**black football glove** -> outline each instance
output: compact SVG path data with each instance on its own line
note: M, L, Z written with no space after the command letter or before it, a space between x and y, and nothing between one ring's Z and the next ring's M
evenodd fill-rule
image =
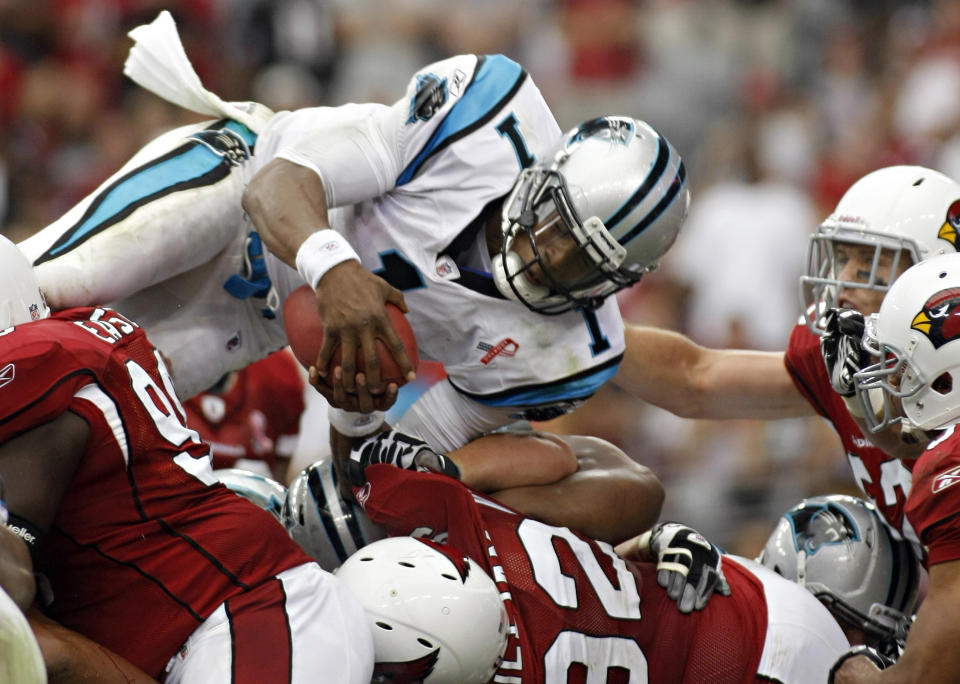
M371 436L351 449L349 467L350 480L354 486L361 486L366 483L365 470L368 465L383 463L409 470L440 473L460 480L460 472L458 466L450 459L435 452L423 441L392 429Z
M872 647L864 645L858 645L853 647L845 653L840 656L830 669L828 676L828 684L834 684L836 673L843 665L848 660L854 657L864 656L871 660L878 669L883 670L893 664L893 660L881 654Z
M714 592L728 596L731 592L721 570L721 554L718 548L711 543L695 530L682 524L667 522L658 524L651 530L650 549L657 562L657 580L659 585L667 590L668 597L677 602L680 612L685 613L703 609Z
M864 332L864 318L862 314L852 309L841 309L831 308L825 315L825 333L820 339L821 353L831 385L836 392L845 397L852 397L855 393L853 375L871 362L870 354L863 348L862 343Z

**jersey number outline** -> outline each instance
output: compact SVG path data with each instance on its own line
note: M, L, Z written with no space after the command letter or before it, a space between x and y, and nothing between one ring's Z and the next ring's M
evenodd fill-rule
M515 153L521 168L525 169L531 166L535 161L535 157L531 154L519 129L519 124L515 114L511 112L495 128L501 136L507 138L513 147Z
M601 551L610 559L619 585L618 589L603 571L591 545L566 528L553 527L531 519L524 519L518 527L517 534L530 562L534 581L560 607L577 609L579 602L577 585L574 578L564 573L554 546L555 540L561 540L569 547L600 604L611 618L641 620L639 591L634 576L608 543L596 542ZM607 672L612 669L628 671L630 684L641 684L648 681L648 662L638 643L628 637L588 635L571 630L562 630L543 656L545 682L566 682L571 666L578 665L586 670L586 681L591 683L605 681Z
M883 461L880 465L880 480L879 485L883 494L883 504L887 507L899 506L902 515L901 530L897 530L909 541L919 545L919 541L915 531L903 511L906 499L909 495L912 485L912 472L904 466L901 460L896 458ZM875 498L867 490L865 485L875 484L873 479L860 456L848 452L847 456L855 478L860 488L869 499ZM898 489L902 497L898 496Z
M172 379L159 353L155 349L154 354L159 375L163 386L158 385L154 378L142 366L132 359L126 361L126 368L130 377L132 389L161 437L173 446L180 448L187 444L202 444L199 434L186 425L186 414L174 389ZM217 480L213 474L209 454L199 457L191 456L188 451L183 451L173 458L174 463L188 474L207 485L215 484Z

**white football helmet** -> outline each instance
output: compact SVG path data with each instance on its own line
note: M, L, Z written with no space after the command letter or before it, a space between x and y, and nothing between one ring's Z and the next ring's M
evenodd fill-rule
M468 684L489 682L500 663L507 644L509 620L495 583L476 563L454 549L411 537L395 537L374 542L351 556L335 573L357 597L366 611L374 636L375 654L374 681Z
M293 540L326 570L331 571L338 567L348 557L362 547L386 536L382 528L372 522L360 506L345 500L339 494L332 460L321 460L301 471L289 486L281 517L282 522Z
M0 234L0 330L8 327L46 318L51 314L47 305L30 262L17 246L7 238Z
M883 646L885 651L906 636L917 601L920 565L910 545L886 525L871 503L842 494L807 498L783 515L758 559L761 564L808 589L840 620L863 631L874 646Z
M921 430L941 429L960 421L960 284L960 254L947 254L932 258L907 270L891 287L884 299L879 312L866 320L864 343L880 360L856 373L854 379L857 395L865 409L865 419L871 431L876 432L904 419ZM877 402L878 391L883 401Z
M906 265L914 264L936 255L956 252L960 246L960 183L934 170L917 166L891 166L869 173L852 185L842 197L834 211L811 236L804 275L800 279L800 299L807 325L816 335L824 334L823 313L836 306L840 287L886 291L890 284L877 276L881 253L892 254L892 274L904 261L904 253L911 258ZM869 277L857 282L839 280L841 266L835 259L835 246L839 243L862 245L874 248L874 258Z
M237 494L249 500L261 508L271 513L277 520L281 522L281 513L287 493L286 487L274 480L263 475L242 469L231 468L214 470L213 475L228 488Z
M660 258L674 242L689 208L685 166L670 142L644 122L632 118L610 116L588 121L566 133L553 153L521 172L503 207L501 253L493 257L493 278L501 294L543 314L559 314L574 308L594 309L609 295L638 281L644 273L656 268ZM528 240L533 256L526 260L515 251L519 240Z

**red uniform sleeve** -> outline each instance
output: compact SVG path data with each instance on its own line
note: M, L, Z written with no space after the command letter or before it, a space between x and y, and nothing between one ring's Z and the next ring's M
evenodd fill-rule
M960 436L954 431L948 436L936 443L918 459L913 471L913 486L907 501L906 513L927 553L927 566L960 559L960 485L960 449Z
M404 470L384 463L366 467L367 485L354 489L355 495L372 521L384 526L389 534L423 536L445 541L476 559L486 555L479 541L485 538L485 528L473 492L459 481L443 475Z
M829 417L829 413L821 400L823 396L831 396L833 392L825 372L819 348L819 338L811 332L801 320L794 328L790 336L785 357L785 365L797 389L822 416Z
M0 358L4 359L0 378L0 441L4 441L26 430L54 419L67 410L74 399L74 395L81 387L96 381L97 373L105 362L109 352L97 348L96 344L82 345L82 336L78 342L72 323L55 319L46 319L15 328L9 333L0 337Z

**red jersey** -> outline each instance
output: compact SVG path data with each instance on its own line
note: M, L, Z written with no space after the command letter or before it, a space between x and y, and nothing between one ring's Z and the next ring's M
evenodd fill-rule
M287 350L281 350L237 372L233 383L224 393L204 392L186 401L187 424L198 432L202 440L210 445L214 469L233 468L239 458L265 461L273 472L277 457L289 458L299 429L299 418L304 409L303 395L305 383L296 360Z
M510 640L494 682L565 682L569 671L580 681L607 681L607 672L638 682L717 683L754 682L766 635L766 604L761 583L743 567L724 557L724 572L733 592L731 597L713 596L704 610L684 616L656 583L654 564L620 560L609 544L598 542L565 528L553 527L525 517L445 476L402 470L385 464L366 467L367 484L355 491L372 520L387 527L391 534L428 536L463 551L486 570L500 587L511 622Z
M960 483L960 438L955 425L950 427L915 461L913 470L914 485L907 502L906 513L924 546L927 567L936 564L960 559L960 519L956 516L960 508L960 489L953 486Z
M904 462L887 454L874 446L867 440L850 414L842 397L834 391L829 381L819 347L819 338L801 321L792 331L785 357L786 366L797 388L818 412L832 423L841 440L857 483L867 498L874 503L885 520L911 542L918 543L916 534L904 514L905 504L911 489L911 462Z
M50 318L0 332L0 363L4 367L0 389L0 442L71 411L86 419L90 434L75 473L38 552L36 569L50 579L54 599L48 610L52 617L115 651L156 678L195 628L227 599L310 559L292 542L271 515L226 489L213 478L207 448L184 423L183 411L162 360L140 328L112 310L97 308L69 309Z

